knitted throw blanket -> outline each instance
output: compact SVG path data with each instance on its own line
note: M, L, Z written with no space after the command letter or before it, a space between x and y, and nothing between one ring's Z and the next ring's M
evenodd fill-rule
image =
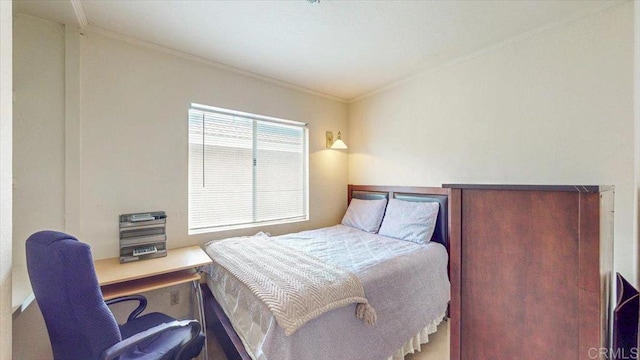
M283 328L287 336L292 334L305 323L328 311L354 303L358 304L356 308L356 316L368 325L375 325L376 315L374 309L368 304L361 281L356 275L342 268L328 264L312 256L264 237L251 237L249 238L233 238L209 244L206 249L213 261L226 269L250 289L272 312L279 326Z

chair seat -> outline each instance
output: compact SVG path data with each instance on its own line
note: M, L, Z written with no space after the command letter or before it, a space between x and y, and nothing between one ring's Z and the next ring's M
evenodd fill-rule
M150 358L154 359L165 358L169 359L174 357L179 348L178 346L184 339L189 337L189 328L179 328L174 330L169 331L158 336L142 342L132 351L122 355L120 360ZM120 325L120 329L123 339L125 339L155 326L173 321L176 319L161 313L155 312L143 315L131 320L124 324ZM191 351L186 350L184 358L194 358L199 353L200 347L196 346L196 349Z

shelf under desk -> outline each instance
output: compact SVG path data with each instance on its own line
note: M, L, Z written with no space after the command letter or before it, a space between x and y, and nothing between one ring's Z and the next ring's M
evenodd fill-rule
M200 274L193 269L187 269L148 277L114 284L101 286L102 293L105 300L109 300L117 297L131 295L176 285L200 280Z

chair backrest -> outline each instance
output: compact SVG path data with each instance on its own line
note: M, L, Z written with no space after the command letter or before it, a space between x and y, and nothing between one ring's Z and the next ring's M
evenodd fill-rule
M121 341L121 335L115 318L103 300L94 267L89 245L80 242L74 237L65 233L50 231L43 231L31 235L26 242L26 252L28 273L37 302L44 317L55 359L97 359L103 350Z

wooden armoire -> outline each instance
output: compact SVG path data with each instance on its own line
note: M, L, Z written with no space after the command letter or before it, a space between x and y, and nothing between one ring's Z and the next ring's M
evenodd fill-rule
M450 184L442 186L451 189L450 269L451 279L451 360L576 359L604 359L609 345L613 250L613 186L466 185Z

